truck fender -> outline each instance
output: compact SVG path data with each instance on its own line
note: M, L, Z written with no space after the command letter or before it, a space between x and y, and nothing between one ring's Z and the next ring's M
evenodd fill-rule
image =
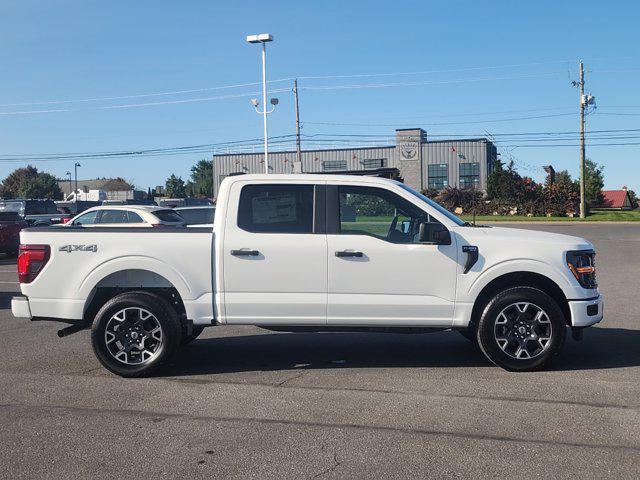
M182 299L192 299L192 292L185 278L175 269L169 265L155 258L142 256L123 256L108 261L98 266L87 275L80 284L78 291L78 298L91 298L91 294L101 281L113 274L130 270L140 270L153 273L163 278L173 286L178 292Z
M476 299L485 286L495 279L504 275L516 272L529 272L538 274L543 276L554 282L563 292L567 298L572 298L572 295L574 287L570 281L569 277L555 267L542 261L528 258L520 259L509 259L491 266L482 272L470 283L464 296L472 302Z

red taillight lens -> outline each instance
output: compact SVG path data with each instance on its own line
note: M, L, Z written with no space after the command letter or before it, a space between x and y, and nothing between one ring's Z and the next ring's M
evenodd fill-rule
M20 245L19 250L19 254L17 263L18 267L19 283L29 283L33 281L48 261L50 256L50 249L49 245Z
M71 219L71 217L62 217L61 219L61 223L65 224L69 222Z

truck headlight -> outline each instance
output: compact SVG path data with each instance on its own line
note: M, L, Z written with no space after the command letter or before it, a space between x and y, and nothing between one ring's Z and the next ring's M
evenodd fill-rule
M595 252L592 250L578 250L576 251L568 251L566 255L566 260L568 267L581 286L587 289L593 289L597 288L595 264L594 262Z

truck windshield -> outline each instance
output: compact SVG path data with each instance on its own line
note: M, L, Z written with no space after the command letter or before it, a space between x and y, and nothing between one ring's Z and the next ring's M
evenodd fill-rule
M467 222L465 222L452 213L447 210L443 207L434 201L416 191L404 184L399 182L394 182L405 190L426 203L435 209L440 213L459 226L465 226Z

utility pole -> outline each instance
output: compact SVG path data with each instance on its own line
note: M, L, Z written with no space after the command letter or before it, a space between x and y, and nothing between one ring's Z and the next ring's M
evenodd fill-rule
M581 60L579 64L580 72L579 88L580 92L580 218L584 219L586 216L585 179L585 109L586 105L584 91L585 80L584 79L584 68L583 63Z
M296 143L297 161L300 165L301 171L302 172L301 142L300 137L300 132L299 109L299 101L297 85L297 79L294 79L294 85L293 90L295 102L295 110L296 132Z

